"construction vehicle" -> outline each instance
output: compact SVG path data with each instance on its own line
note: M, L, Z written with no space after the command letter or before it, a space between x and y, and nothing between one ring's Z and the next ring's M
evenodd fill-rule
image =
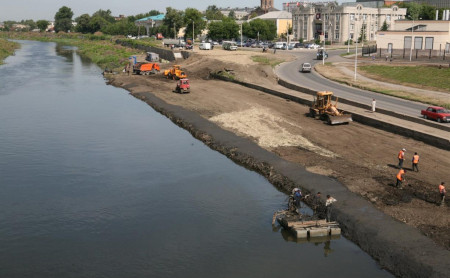
M190 86L189 79L185 79L187 78L178 80L177 85L174 92L182 94L183 93L190 93Z
M182 70L180 65L172 65L174 66L170 69L164 71L164 77L165 75L168 79L172 79L175 80L187 78L187 77L186 73Z
M133 69L133 73L135 74L146 75L155 74L160 71L160 65L157 63L137 62L139 63L134 64Z
M315 97L310 109L309 115L312 117L321 119L326 120L328 124L332 125L339 124L347 124L352 121L352 114L346 114L341 110L337 108L338 99L336 96L335 104L332 103L332 99L333 93L329 91L319 91Z

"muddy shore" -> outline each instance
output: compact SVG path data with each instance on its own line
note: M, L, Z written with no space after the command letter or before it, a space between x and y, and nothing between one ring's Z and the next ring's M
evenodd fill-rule
M387 269L397 276L404 277L447 277L450 270L448 263L448 251L438 247L429 239L422 235L415 229L399 222L375 209L369 202L350 192L341 184L333 179L306 171L304 167L284 160L276 155L261 148L248 139L240 137L203 118L196 113L167 103L149 92L147 93L132 93L135 97L144 101L160 113L166 116L179 126L185 129L212 149L218 151L239 164L263 175L273 184L285 192L289 192L293 186L300 186L310 192L320 191L328 192L339 200L336 206L334 217L339 221L345 236L357 244L379 262L382 267ZM128 89L134 85L130 84L124 88Z
M343 228L343 233L397 276L412 277L446 277L450 269L446 266L450 252L435 244L448 245L448 208L438 208L433 194L435 179L439 179L439 166L448 164L447 152L430 147L412 140L356 124L334 129L325 128L321 123L304 118L306 107L265 94L221 81L209 80L209 72L227 69L245 80L257 79L269 87L276 83L276 78L271 73L271 69L252 65L239 66L221 61L207 62L203 57L199 59L188 59L185 63L194 90L188 95L180 95L172 93L174 81L164 79L160 76L145 77L135 76L112 76L112 85L127 89L134 96L145 101L155 109L213 149L220 152L239 164L261 174L282 191L288 192L296 186L312 193L319 191L332 195L339 200L334 215ZM442 154L443 160L435 160L422 166L421 175L414 174L409 177L413 183L403 192L394 189L390 183L390 176L395 174L391 164L373 163L379 161L390 161L390 153L395 153L398 146L391 143L399 140L408 149L418 149L421 154L432 153ZM355 142L354 138L371 138L369 145L360 139ZM424 160L430 159L424 154Z

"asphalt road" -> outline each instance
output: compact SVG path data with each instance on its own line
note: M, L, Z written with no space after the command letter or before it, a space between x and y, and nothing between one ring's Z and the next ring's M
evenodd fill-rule
M371 105L372 99L376 98L376 107L415 117L420 117L420 111L428 106L427 104L409 101L369 91L354 88L337 83L324 78L313 70L311 73L302 73L298 71L302 63L308 62L313 65L317 63L322 63L322 61L315 60L316 50L299 49L301 50L295 50L289 53L298 57L295 61L288 63L284 63L276 68L276 73L280 78L297 85L319 91L332 91L336 96L361 103ZM329 52L329 59L334 61L345 60L338 55L341 53L346 52L346 50L334 50Z

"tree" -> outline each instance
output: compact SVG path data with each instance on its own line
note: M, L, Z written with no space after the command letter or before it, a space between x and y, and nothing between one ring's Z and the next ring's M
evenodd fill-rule
M20 24L26 25L29 26L28 30L32 30L36 28L37 26L35 22L31 19L27 19L29 20L21 20Z
M110 23L115 23L115 18L111 15L111 11L109 9L105 11L100 9L92 15L92 19L93 18L97 16L102 18L106 21Z
M236 19L235 11L233 10L231 10L228 15L228 18L235 19Z
M50 23L46 20L38 20L36 23L37 26L41 32L45 31L47 28L49 24Z
M380 30L383 31L388 31L389 27L386 21L387 20L385 20Z
M259 39L262 40L273 40L277 35L276 30L277 32L277 27L273 21L268 21L260 19L256 19L249 22L248 24L247 22L243 24L243 34L248 37L257 39L259 33Z
M93 16L90 21L89 24L91 32L94 33L98 31L100 31L107 26L111 24L107 20L102 17L97 15L98 16Z
M73 13L71 9L63 5L55 15L54 20L55 18L55 32L63 31L66 32L70 31L72 27L72 19Z
M90 14L84 14L80 16L74 19L77 23L75 29L77 32L86 33L92 33L91 30L90 22L91 18L89 15Z
M202 30L206 28L206 23L203 19L203 14L199 11L197 9L191 8L187 8L184 13L184 25L186 26L185 33L185 38L190 37L193 35L193 30L194 32L194 38L193 38L195 41L195 37L199 34L201 34Z
M179 11L170 7L166 7L166 14L163 23L168 29L168 36L176 38L178 33L179 29L184 26L184 16L182 11Z
M213 5L212 6L208 6L205 12L205 17L209 20L222 20L224 16L223 15L217 7L218 6Z
M121 20L113 24L109 24L106 26L102 28L102 32L106 34L113 35L131 35L135 36L138 35L138 27L134 24L134 20L131 20L128 18Z
M208 33L208 37L215 40L224 39L233 39L239 37L239 26L233 19L227 18L226 17L221 21L215 21L210 23L208 27L209 32Z

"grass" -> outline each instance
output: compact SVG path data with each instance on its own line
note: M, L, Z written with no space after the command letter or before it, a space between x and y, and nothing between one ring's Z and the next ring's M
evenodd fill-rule
M445 90L450 92L450 68L444 68L440 69L436 67L418 66L394 66L372 65L367 66L361 66L360 69L365 72L378 77L382 80L391 81L391 83L399 83L412 84L427 87L432 87Z
M329 74L333 72L335 73L339 71L333 66L326 65L324 66L320 65L316 65L316 70L321 74L329 79L354 87L396 97L399 98L413 101L417 101L433 105L445 107L450 110L450 96L448 101L443 101L436 98L432 96L427 95L423 95L411 93L395 90L383 88L379 86L362 83L359 81L354 81L353 78L348 78L347 76L343 76L339 74ZM389 81L389 83L400 83L397 81ZM423 71L431 67L423 67L422 71ZM450 71L446 68L447 73ZM372 75L371 78L376 79ZM382 66L385 67L390 67L388 66Z
M273 68L278 65L286 61L284 60L263 56L257 55L259 56L251 56L252 61L265 65L269 65Z
M340 56L343 57L351 55L354 55L356 53L354 52L351 52L347 53L341 53Z
M18 43L9 41L5 39L0 38L0 65L4 63L3 61L9 56L14 54L14 51L18 48L20 48L20 44Z

